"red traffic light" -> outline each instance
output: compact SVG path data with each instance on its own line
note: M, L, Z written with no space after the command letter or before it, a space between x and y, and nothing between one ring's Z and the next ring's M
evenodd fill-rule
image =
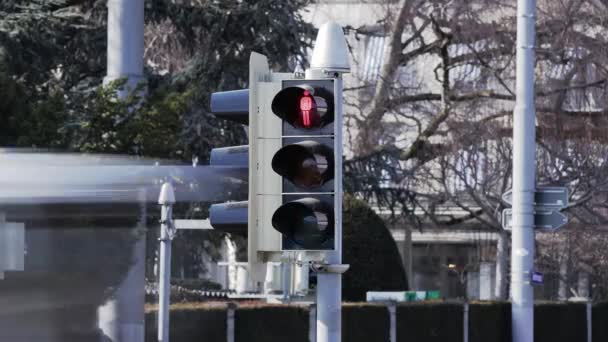
M315 88L307 85L298 86L285 88L276 95L272 102L272 110L275 114L295 128L311 129L316 128L320 128L332 122L334 118L334 111L333 94L325 89L319 87Z
M300 120L297 120L297 123L300 123L303 128L309 128L318 125L320 117L316 109L316 104L312 96L309 91L305 90L302 97L300 99Z

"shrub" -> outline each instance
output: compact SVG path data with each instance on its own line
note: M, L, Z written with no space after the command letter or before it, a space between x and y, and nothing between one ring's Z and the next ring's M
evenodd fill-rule
M469 305L469 342L484 342L488 341L499 342L511 342L511 307L509 302L484 302L482 303L473 303Z
M559 342L586 341L587 336L586 321L586 308L584 303L539 303L535 305L534 314L534 338L535 342Z
M406 276L396 244L389 231L382 220L366 203L351 196L344 196L343 205L343 263L350 264L350 268L343 276L343 301L364 301L367 291L400 291L407 290Z
M594 305L592 311L592 329L593 333L592 340L595 341L608 341L608 324L605 323L608 318L608 302L602 302Z
M238 307L235 313L235 341L238 342L308 342L309 320L309 312L308 307L275 305L270 306L266 305L262 306Z
M436 303L423 302L419 303L404 304L397 306L397 341L402 342L420 341L429 342L462 342L463 338L463 305L459 303Z
M390 341L390 323L388 310L385 305L363 304L347 304L342 306L342 340L352 342L363 342L386 341Z
M227 340L226 331L227 333L227 309L226 305L218 306L209 305L205 306L199 306L171 308L170 315L170 341L194 341L217 342L223 342ZM146 313L146 333L145 340L149 342L157 342L157 337L158 315L158 311L154 311Z

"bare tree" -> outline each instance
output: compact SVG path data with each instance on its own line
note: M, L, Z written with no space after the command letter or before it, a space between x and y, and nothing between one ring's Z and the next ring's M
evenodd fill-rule
M352 87L352 98L365 100L350 100L349 127L355 142L351 157L345 164L350 189L408 218L413 227L472 227L501 233L497 272L501 281L496 292L499 298L506 298L507 236L500 227L499 214L505 206L500 197L510 186L512 121L511 116L514 104L515 46L515 6L511 1L491 0L414 1L404 0L393 6L385 21L385 49L377 79L361 81ZM605 2L586 0L538 1L536 59L536 87L538 183L569 186L573 202L568 210L574 221L595 226L605 224L606 214L603 193L608 174L604 151L607 105L608 13ZM379 34L366 26L351 30L355 38Z

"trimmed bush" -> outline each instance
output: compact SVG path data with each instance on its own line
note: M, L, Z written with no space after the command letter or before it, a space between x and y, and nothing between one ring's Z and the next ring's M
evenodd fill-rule
M343 275L343 301L365 301L367 291L402 291L407 290L406 276L397 246L389 231L382 220L366 203L351 196L344 196L343 205L343 262L350 265L350 269Z
M217 342L225 342L227 339L226 333L227 329L227 309L225 305L219 306L212 306L194 306L191 308L172 308L170 312L170 341L194 341ZM146 312L146 333L145 340L148 342L157 342L157 337L158 315L157 311Z
M295 306L271 305L260 306L238 307L235 312L235 342L308 342L309 322L309 310L307 307Z
M462 342L463 338L463 305L460 303L436 303L423 302L419 303L402 304L397 306L397 341L402 342Z
M586 316L586 307L584 303L536 303L534 311L534 338L535 342L566 342L587 341Z
M384 342L389 341L390 335L390 320L387 307L383 305L355 304L346 304L342 306L342 340L350 342Z
M480 302L469 304L469 342L511 342L512 338L511 331L511 306L509 302Z
M594 342L598 342L608 341L608 302L602 302L594 305L592 309L592 339Z

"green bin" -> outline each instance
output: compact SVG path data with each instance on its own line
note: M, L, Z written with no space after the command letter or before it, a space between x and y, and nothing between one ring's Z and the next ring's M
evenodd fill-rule
M440 292L438 291L427 291L426 294L426 300L436 300L440 299Z

